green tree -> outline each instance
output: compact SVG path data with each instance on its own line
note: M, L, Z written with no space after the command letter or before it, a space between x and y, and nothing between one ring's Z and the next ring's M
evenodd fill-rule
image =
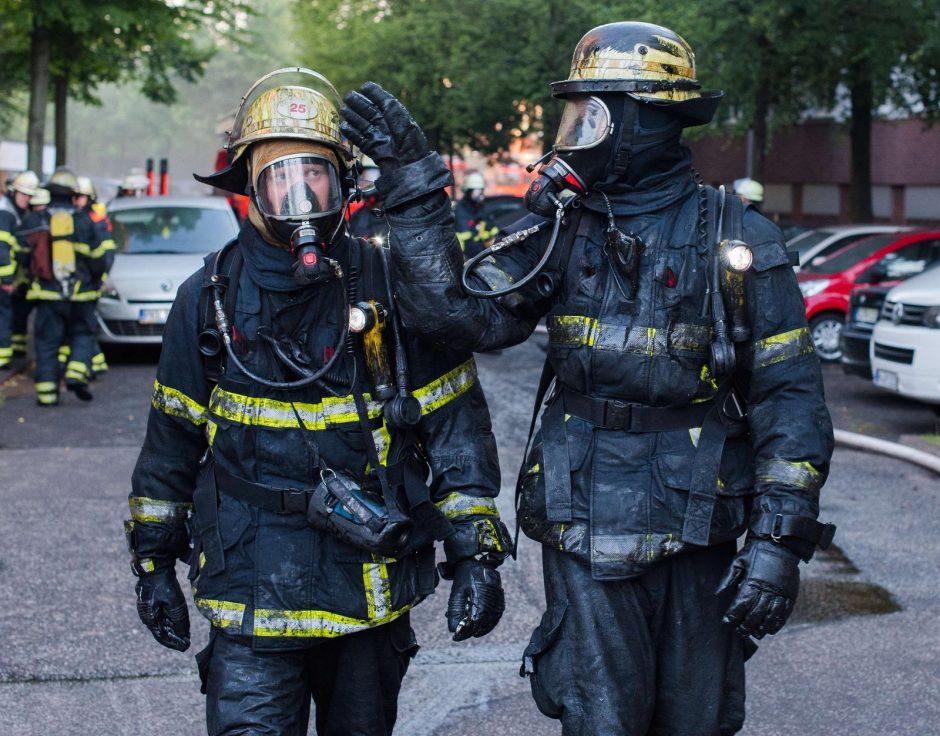
M175 97L174 84L176 80L193 81L200 75L214 52L213 43L218 36L232 33L247 10L246 0L219 3L208 0L113 0L91 3L86 0L3 0L4 20L17 47L28 49L29 114L27 139L29 168L40 169L50 82L55 90L57 142L65 151L66 101L70 97L93 101L96 88L104 82L128 79L138 82L147 98L170 103ZM26 67L26 59L20 57L16 68Z

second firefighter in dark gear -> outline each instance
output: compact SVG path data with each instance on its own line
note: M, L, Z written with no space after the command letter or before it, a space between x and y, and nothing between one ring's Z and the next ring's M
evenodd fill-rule
M34 302L28 301L27 296L30 284L30 249L25 237L20 237L17 272L14 278L13 303L13 331L12 340L14 357L25 357L27 353L29 315L34 306ZM23 221L21 236L26 232L42 224L44 216L42 213L47 209L51 200L51 195L47 189L39 187L29 201L29 210Z
M346 97L344 133L382 166L375 150L392 149L383 175L424 194L415 214L389 212L391 249L400 307L407 327L457 349L490 350L520 343L544 317L550 334L540 425L520 473L518 515L525 535L542 543L547 609L524 654L523 665L540 711L563 722L563 734L720 736L738 732L744 721L744 659L756 646L753 640L781 629L798 595L799 563L830 542L834 527L817 522L820 490L827 476L834 441L818 362L806 324L803 305L779 229L739 200L702 185L691 167L691 153L679 142L683 128L710 121L722 93L701 91L689 45L669 29L643 23L614 23L590 30L577 46L569 79L551 86L566 105L554 148L525 198L532 214L501 235L480 264L468 264L464 288L459 277L462 258L444 191L431 192L434 182L449 183L444 164L435 154L414 155L415 124L398 101L373 83ZM747 541L739 553L735 541L744 533Z
M35 302L34 343L36 357L35 386L38 403L44 407L58 404L60 375L59 350L65 343L69 348L69 358L65 367L65 384L80 400L89 401L92 397L88 385L91 375L89 367L95 346L94 333L96 322L94 306L98 296L103 263L94 224L86 214L76 211L72 201L77 187L77 179L69 169L58 168L44 185L52 197L47 209L40 213L36 226L23 231L23 236L29 245L31 282L27 295L28 300Z
M98 243L92 257L101 261L98 270L100 274L96 283L92 287L100 294L102 285L113 265L116 248L112 235L112 228L103 203L97 201L97 193L93 183L89 177L79 176L77 179L78 185L74 199L74 205L78 211L87 215L94 224ZM94 324L95 342L90 365L92 378L108 371L106 357L97 339L98 325Z
M208 733L306 733L312 697L318 733L388 736L395 725L399 685L417 647L408 611L433 592L438 581L433 543L442 539L446 560L438 568L452 582L447 622L456 640L485 635L497 624L504 606L498 568L513 544L493 502L501 483L489 415L470 352L438 347L403 330L396 319L383 249L347 234L343 212L355 188L351 151L339 135L338 96L328 80L310 70L292 68L266 74L244 97L229 142L231 165L199 181L252 197L249 215L237 237L181 287L167 323L146 438L133 477L127 533L142 620L161 644L181 651L189 646L189 617L174 571L178 558L188 563L195 607L212 623L209 646L197 655L206 700Z
M498 229L487 224L485 210L485 181L483 175L476 171L471 171L466 174L462 185L463 195L454 207L455 228L458 241L467 259L481 252L492 241Z
M8 368L12 359L15 347L13 339L13 303L16 286L15 280L18 269L18 259L20 248L17 235L28 212L30 198L35 195L39 185L38 178L34 172L26 170L13 177L6 192L0 198L0 370Z
M359 178L359 186L361 201L361 205L349 218L349 231L350 235L371 240L377 245L384 245L387 241L388 225L375 186L375 181L378 176L378 168L370 158L361 156L360 161L362 168Z

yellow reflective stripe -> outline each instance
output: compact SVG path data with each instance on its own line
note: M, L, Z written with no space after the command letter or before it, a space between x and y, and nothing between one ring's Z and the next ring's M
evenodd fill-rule
M367 616L369 620L385 618L392 609L391 592L389 582L387 564L377 561L377 557L373 556L373 562L363 564L363 579L367 608Z
M194 603L201 614L215 626L222 629L237 628L241 627L244 616L246 604L228 601L199 598L195 598Z
M47 381L49 382L38 382L34 384L35 390L38 392L43 392L58 391L58 382Z
M26 296L27 300L35 301L36 300L55 301L62 300L63 296L61 292L44 289L39 281L33 281Z
M802 327L756 341L753 345L751 365L752 370L763 368L782 362L814 353L815 347L808 328Z
M579 315L553 315L548 318L547 325L551 342L563 345L579 345L594 346L598 324L595 318Z
M89 244L81 242L70 242L71 245L75 253L82 256L89 257L91 252L91 248ZM69 242L67 241L61 241L64 242Z
M151 559L138 559L137 562L138 566L145 572L152 572L156 569L154 561Z
M68 362L66 369L65 375L65 379L86 381L90 374L90 370L84 363L72 360Z
M455 491L436 504L446 518L450 519L468 515L499 516L494 499L490 497L479 497L466 495Z
M5 358L11 358L13 354L13 347L11 346L9 347L0 347L0 359Z
M4 242L8 244L12 249L17 250L19 249L19 244L17 240L13 234L8 231L0 230L0 242Z
M132 520L139 522L152 522L176 524L184 522L187 518L193 505L189 502L177 502L136 496L129 499L129 504Z
M783 485L800 488L814 493L820 490L822 483L822 475L811 463L804 461L791 461L780 458L773 458L759 463L755 470L755 477L757 482Z
M439 378L413 392L413 396L419 400L422 408L422 415L426 415L440 408L468 391L475 383L477 376L476 362L472 358Z
M373 439L375 443L380 464L384 466L387 465L388 456L391 442L391 438L386 423L383 418L382 425L372 431Z
M155 380L154 385L154 391L151 404L154 408L170 416L178 417L187 420L198 427L207 422L206 408L177 389L166 386Z
M15 262L11 262L9 265L0 266L0 278L8 277L13 275L16 271L17 265Z
M278 428L294 428L298 427L297 418L290 402L281 401L233 393L222 389L217 386L210 397L209 411L218 417L242 424ZM320 403L293 402L295 407L307 430L322 430L329 426L355 422L359 419L353 396L327 397ZM371 400L368 394L364 394L369 418L375 418L381 414L382 405Z
M413 605L409 604L401 608L389 610L382 618L368 619L359 619L319 610L304 610L300 611L269 609L255 609L253 635L257 637L300 637L333 638L360 631L390 622L409 610Z
M207 440L210 447L213 445L216 434L218 427L216 423L211 420L207 420L206 432Z
M100 290L80 291L79 290L82 286L81 282L76 282L70 300L80 302L95 301L100 298Z
M106 252L117 249L113 239L103 240L95 249L90 250L87 254L91 259L96 259L102 257Z

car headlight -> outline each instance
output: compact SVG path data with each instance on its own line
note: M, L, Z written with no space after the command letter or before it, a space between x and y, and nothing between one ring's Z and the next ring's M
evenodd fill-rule
M926 310L923 316L923 323L927 328L940 329L940 306L933 306Z
M119 300L120 296L113 282L106 278L102 283L101 292L101 297L115 300Z
M814 296L825 290L830 283L830 280L824 279L820 279L818 280L809 280L800 282L799 285L802 295L806 298Z

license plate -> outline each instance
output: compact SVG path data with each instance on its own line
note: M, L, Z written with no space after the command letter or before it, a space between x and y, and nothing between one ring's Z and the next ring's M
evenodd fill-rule
M855 313L855 322L872 323L876 323L878 319L879 311L877 308L869 307L857 307Z
M153 325L166 323L169 311L168 309L140 309L138 321L141 324L148 324Z
M874 374L873 378L875 385L887 389L894 391L898 391L898 374L893 372L877 369Z

